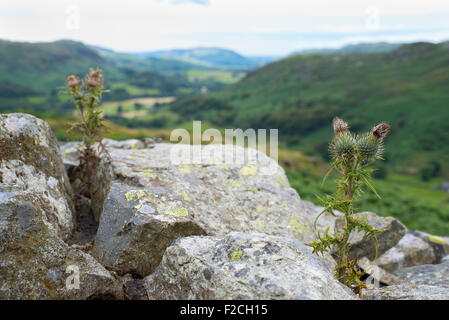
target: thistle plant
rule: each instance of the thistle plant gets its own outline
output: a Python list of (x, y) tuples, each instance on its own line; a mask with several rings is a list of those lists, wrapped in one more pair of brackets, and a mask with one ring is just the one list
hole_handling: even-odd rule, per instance
[[(80, 163), (77, 169), (79, 177), (84, 184), (82, 194), (89, 196), (90, 183), (90, 179), (93, 175), (99, 162), (101, 154), (105, 151), (102, 141), (103, 135), (105, 129), (104, 120), (101, 116), (102, 111), (99, 108), (103, 92), (105, 92), (104, 85), (104, 79), (99, 69), (91, 70), (82, 80), (74, 75), (70, 75), (66, 81), (66, 93), (70, 95), (80, 115), (81, 121), (72, 125), (67, 132), (81, 134), (82, 138), (82, 143), (79, 148), (79, 159)], [(96, 143), (97, 148), (94, 147)]]
[(389, 125), (384, 122), (376, 126), (368, 133), (357, 135), (350, 132), (348, 124), (339, 118), (334, 118), (333, 125), (335, 135), (329, 147), (332, 161), (330, 170), (326, 177), (333, 171), (337, 172), (340, 177), (336, 182), (336, 194), (328, 195), (326, 199), (318, 198), (324, 207), (323, 211), (316, 217), (314, 224), (315, 228), (317, 222), (321, 215), (325, 213), (337, 217), (337, 212), (344, 214), (340, 218), (344, 220), (344, 230), (334, 230), (331, 234), (328, 227), (323, 235), (318, 232), (316, 241), (306, 244), (312, 247), (314, 253), (329, 252), (336, 259), (335, 277), (341, 282), (352, 289), (356, 293), (361, 294), (361, 289), (367, 286), (360, 279), (363, 273), (357, 266), (357, 257), (353, 258), (350, 255), (350, 233), (357, 231), (363, 233), (365, 238), (371, 238), (375, 242), (377, 255), (377, 240), (376, 235), (383, 231), (374, 228), (362, 217), (355, 215), (356, 211), (354, 204), (363, 192), (363, 187), (368, 187), (379, 197), (370, 180), (372, 171), (369, 167), (375, 160), (382, 159), (384, 148), (383, 142), (389, 131)]

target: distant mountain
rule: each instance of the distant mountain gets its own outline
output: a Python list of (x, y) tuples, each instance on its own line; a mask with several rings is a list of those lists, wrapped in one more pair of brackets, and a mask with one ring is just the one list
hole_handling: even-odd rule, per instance
[(150, 58), (159, 58), (171, 60), (175, 60), (204, 67), (213, 68), (236, 69), (245, 69), (254, 68), (272, 60), (276, 58), (272, 57), (246, 57), (231, 50), (218, 48), (214, 48), (198, 47), (200, 48), (167, 50), (148, 52), (144, 52), (136, 54), (141, 57)]
[(347, 45), (341, 48), (335, 49), (311, 49), (299, 51), (294, 54), (336, 54), (359, 53), (373, 53), (390, 52), (398, 48), (402, 44), (396, 43), (378, 42), (376, 43), (365, 43), (353, 44)]
[(327, 143), (331, 135), (331, 121), (334, 116), (340, 116), (349, 121), (354, 130), (368, 130), (372, 125), (381, 121), (388, 121), (392, 126), (392, 134), (387, 141), (388, 147), (387, 159), (403, 166), (419, 167), (428, 160), (437, 159), (442, 165), (449, 162), (449, 42), (439, 44), (425, 43), (404, 44), (393, 51), (373, 54), (364, 53), (317, 55), (306, 55), (298, 54), (275, 62), (250, 72), (245, 78), (221, 91), (213, 93), (205, 97), (217, 99), (224, 104), (232, 106), (235, 114), (230, 125), (249, 128), (279, 128), (280, 140), (308, 152), (320, 153), (324, 157), (327, 153)]

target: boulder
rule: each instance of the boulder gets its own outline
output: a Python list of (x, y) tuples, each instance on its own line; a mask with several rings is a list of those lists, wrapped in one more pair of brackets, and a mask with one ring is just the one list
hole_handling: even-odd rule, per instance
[(163, 188), (138, 188), (115, 182), (111, 187), (109, 194), (104, 206), (92, 251), (93, 256), (104, 265), (114, 269), (120, 274), (130, 273), (142, 277), (146, 276), (153, 272), (161, 260), (165, 250), (176, 238), (192, 235), (202, 235), (206, 233), (191, 219), (184, 216), (188, 212), (181, 204), (181, 197)]
[[(194, 146), (178, 144), (157, 143), (149, 149), (129, 149), (107, 148), (111, 157), (115, 179), (127, 184), (143, 188), (158, 187), (178, 197), (177, 210), (183, 210), (182, 215), (194, 220), (208, 235), (223, 236), (232, 231), (251, 232), (262, 232), (267, 234), (287, 236), (308, 243), (316, 237), (312, 222), (323, 208), (306, 201), (302, 201), (296, 192), (290, 186), (283, 170), (274, 160), (260, 152), (231, 145), (212, 145)], [(395, 245), (405, 233), (405, 227), (395, 219), (379, 217), (372, 213), (365, 213), (371, 223), (380, 228), (385, 228), (386, 232), (379, 235), (379, 255)], [(373, 240), (364, 238), (359, 234), (355, 234), (351, 238), (355, 253), (374, 259), (375, 249)], [(318, 221), (317, 230), (322, 232), (328, 227), (333, 231), (336, 227), (338, 218), (323, 214)], [(72, 163), (76, 158), (76, 144), (67, 144), (63, 146), (65, 163)], [(147, 196), (139, 201), (144, 204), (149, 201)]]
[(398, 278), (402, 279), (414, 284), (419, 285), (429, 285), (449, 288), (449, 262), (447, 258), (446, 260), (439, 264), (429, 264), (410, 267), (397, 270), (395, 274), (396, 274)]
[(121, 299), (123, 296), (121, 283), (93, 258), (84, 252), (70, 247), (58, 237), (54, 233), (43, 220), (39, 212), (34, 209), (29, 202), (25, 202), (17, 197), (12, 197), (0, 205), (2, 216), (7, 215), (7, 220), (1, 220), (0, 239), (0, 299), (22, 299), (26, 300), (55, 299), (86, 299), (95, 297)]
[[(405, 226), (401, 222), (394, 218), (390, 217), (384, 217), (378, 216), (374, 213), (371, 212), (357, 213), (356, 215), (368, 221), (371, 225), (377, 229), (382, 229), (385, 231), (377, 235), (378, 247), (378, 256), (382, 255), (385, 252), (396, 245), (405, 234), (407, 230)], [(376, 257), (376, 249), (374, 239), (364, 237), (362, 232), (353, 232), (349, 239), (351, 246), (350, 256), (353, 258), (358, 257), (366, 257), (370, 260), (374, 260)], [(342, 232), (344, 225), (343, 214), (336, 211), (336, 216), (335, 217), (325, 213), (321, 215), (317, 221), (317, 232), (324, 233), (328, 227), (331, 235), (335, 230)], [(322, 211), (322, 208), (312, 204), (309, 210), (314, 220), (318, 214)]]
[(449, 255), (449, 238), (432, 235), (421, 231), (410, 231), (411, 234), (422, 239), (432, 247), (435, 257), (436, 260), (435, 263), (439, 263), (445, 256)]
[[(283, 170), (275, 161), (261, 152), (232, 145), (212, 145), (194, 146), (178, 144), (156, 143), (149, 149), (127, 149), (107, 148), (111, 156), (115, 179), (127, 184), (145, 189), (158, 188), (168, 194), (172, 194), (177, 204), (176, 211), (170, 215), (184, 215), (195, 222), (210, 235), (222, 236), (232, 231), (252, 232), (256, 231), (268, 234), (288, 236), (306, 242), (311, 241), (315, 235), (312, 229), (313, 215), (319, 208), (301, 200), (295, 190), (291, 188)], [(68, 163), (76, 159), (74, 144), (63, 145), (64, 161)], [(189, 158), (189, 152), (191, 157), (199, 157), (202, 161), (182, 161)], [(150, 202), (147, 197), (140, 200), (143, 204)]]
[[(405, 226), (401, 222), (394, 218), (390, 217), (381, 217), (371, 212), (357, 213), (356, 216), (361, 217), (376, 229), (385, 231), (377, 235), (378, 248), (377, 257), (376, 254), (376, 248), (374, 240), (370, 238), (365, 238), (363, 232), (354, 232), (350, 234), (349, 243), (351, 244), (350, 255), (351, 258), (362, 257), (366, 257), (371, 260), (375, 259), (391, 248), (395, 246), (405, 234), (407, 230)], [(336, 225), (336, 229), (341, 231), (344, 225), (343, 219), (337, 219)]]
[(223, 238), (204, 236), (193, 236), (179, 239), (167, 248), (160, 265), (153, 274), (145, 278), (145, 285), (150, 299), (227, 299), (231, 300), (242, 299), (317, 299), (339, 300), (346, 299), (357, 299), (349, 289), (336, 280), (324, 262), (311, 252), (310, 248), (305, 246), (302, 242), (290, 238), (273, 236), (259, 233), (250, 233), (232, 232)]
[[(71, 186), (62, 162), (59, 145), (50, 126), (46, 122), (31, 115), (18, 113), (12, 113), (10, 114), (0, 114), (0, 162), (15, 160), (20, 161), (25, 165), (32, 167), (46, 175), (49, 183), (58, 189), (67, 203), (73, 217), (73, 222), (75, 218)], [(2, 179), (2, 174), (0, 171), (0, 184)]]
[(376, 260), (376, 264), (380, 267), (390, 272), (393, 272), (398, 269), (425, 264), (433, 264), (437, 262), (432, 246), (425, 241), (411, 233), (407, 233), (398, 243), (398, 244), (386, 252)]
[[(94, 296), (122, 298), (121, 285), (114, 277), (89, 255), (81, 251), (69, 247), (63, 240), (71, 234), (73, 227), (72, 215), (68, 204), (57, 186), (57, 180), (49, 178), (42, 172), (18, 160), (1, 162), (2, 182), (0, 188), (0, 299), (84, 299)], [(79, 288), (68, 288), (65, 283), (75, 269), (79, 271)]]
[(366, 300), (449, 300), (449, 288), (439, 287), (435, 286), (423, 285), (403, 284), (401, 285), (396, 285), (380, 288), (368, 290), (363, 290), (363, 299)]
[[(0, 115), (0, 146), (2, 150), (0, 162), (0, 299), (84, 299), (94, 296), (122, 298), (122, 286), (112, 275), (90, 256), (79, 250), (69, 247), (64, 241), (72, 235), (75, 225), (70, 185), (60, 158), (58, 145), (52, 132), (46, 123), (32, 116), (19, 114)], [(71, 281), (72, 272), (76, 272), (72, 281), (79, 279), (79, 287), (67, 286), (65, 281)]]

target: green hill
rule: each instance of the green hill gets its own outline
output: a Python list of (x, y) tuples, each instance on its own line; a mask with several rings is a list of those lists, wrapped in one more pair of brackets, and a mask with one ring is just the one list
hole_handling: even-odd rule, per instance
[[(104, 100), (124, 100), (134, 97), (157, 96), (173, 96), (184, 90), (198, 90), (200, 84), (190, 83), (186, 77), (164, 75), (155, 71), (154, 64), (146, 60), (130, 55), (102, 51), (85, 45), (80, 42), (65, 40), (46, 43), (31, 43), (0, 40), (0, 112), (21, 111), (35, 113), (49, 112), (56, 113), (69, 113), (73, 107), (64, 96), (58, 95), (59, 88), (64, 85), (66, 77), (71, 74), (81, 76), (88, 72), (90, 68), (102, 68), (106, 80), (105, 85), (111, 91), (104, 96)], [(158, 67), (167, 66), (159, 63)]]
[(363, 53), (324, 55), (296, 55), (270, 64), (251, 72), (239, 82), (209, 96), (235, 108), (236, 116), (230, 125), (237, 125), (244, 128), (280, 128), (280, 140), (307, 153), (326, 155), (327, 143), (331, 135), (330, 123), (333, 116), (339, 116), (349, 121), (355, 130), (366, 130), (374, 123), (386, 120), (392, 124), (392, 134), (388, 141), (387, 158), (400, 168), (411, 166), (419, 169), (426, 161), (435, 160), (443, 164), (449, 162), (449, 42), (439, 44), (419, 43), (403, 45), (391, 52), (367, 54)]
[[(82, 75), (92, 68), (98, 67), (102, 69), (107, 80), (111, 83), (124, 80), (130, 77), (136, 77), (139, 72), (147, 71), (146, 80), (149, 76), (147, 72), (151, 72), (151, 83), (155, 83), (179, 85), (175, 79), (170, 79), (160, 74), (156, 73), (146, 61), (133, 56), (126, 61), (126, 55), (115, 54), (111, 52), (107, 54), (101, 54), (96, 50), (79, 42), (64, 40), (47, 43), (31, 43), (15, 42), (0, 40), (0, 82), (15, 83), (22, 86), (26, 86), (35, 91), (48, 93), (48, 91), (64, 84), (65, 79), (68, 74)], [(165, 91), (164, 87), (159, 86), (158, 89)]]

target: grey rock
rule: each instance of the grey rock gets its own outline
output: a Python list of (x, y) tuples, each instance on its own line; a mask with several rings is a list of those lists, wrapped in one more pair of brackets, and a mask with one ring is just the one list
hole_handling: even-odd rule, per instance
[(148, 298), (144, 284), (144, 279), (140, 278), (136, 278), (134, 277), (130, 274), (125, 274), (125, 275), (121, 277), (123, 283), (125, 288), (125, 298), (128, 300), (148, 300)]
[[(194, 146), (177, 144), (157, 143), (150, 149), (131, 150), (111, 148), (107, 149), (111, 155), (115, 178), (129, 185), (138, 186), (145, 189), (154, 187), (161, 188), (178, 197), (178, 207), (185, 208), (189, 217), (210, 235), (222, 236), (232, 231), (263, 232), (268, 234), (283, 235), (306, 242), (311, 241), (315, 235), (312, 229), (313, 213), (320, 209), (307, 202), (303, 202), (295, 191), (290, 187), (283, 169), (272, 159), (260, 152), (231, 145), (220, 145)], [(182, 157), (186, 153), (204, 160), (200, 163), (185, 163), (181, 161), (190, 156)], [(67, 161), (73, 161), (71, 148), (64, 149)]]
[[(381, 217), (371, 212), (357, 213), (356, 216), (360, 217), (365, 220), (376, 229), (385, 231), (377, 235), (378, 247), (378, 256), (382, 255), (385, 252), (396, 245), (405, 234), (407, 230), (405, 226), (395, 218), (389, 217)], [(350, 258), (362, 257), (366, 257), (371, 260), (376, 259), (376, 247), (373, 239), (364, 237), (364, 233), (360, 232), (353, 232), (350, 236), (349, 241), (351, 245), (350, 254)], [(341, 231), (344, 225), (342, 219), (338, 219), (336, 223), (336, 229)]]
[[(151, 149), (129, 150), (112, 148), (108, 149), (111, 156), (115, 179), (120, 180), (127, 184), (143, 188), (156, 187), (162, 188), (179, 197), (179, 207), (185, 208), (189, 218), (192, 219), (210, 235), (223, 236), (232, 231), (253, 232), (262, 232), (268, 234), (287, 236), (308, 243), (316, 237), (313, 222), (316, 216), (321, 212), (322, 208), (306, 201), (302, 201), (296, 192), (290, 186), (283, 170), (276, 162), (261, 152), (230, 145), (219, 145), (195, 146), (176, 144), (157, 143)], [(379, 235), (380, 254), (394, 246), (404, 234), (406, 228), (392, 218), (381, 218), (370, 212), (368, 216), (377, 226), (387, 228), (387, 232)], [(356, 252), (373, 258), (374, 242), (356, 235), (352, 238)], [(331, 231), (335, 229), (337, 219), (328, 215), (322, 215), (318, 222), (318, 230), (322, 232), (329, 226)], [(73, 161), (74, 145), (67, 145), (64, 149), (67, 161)], [(193, 158), (198, 156), (201, 161), (195, 162)], [(186, 164), (183, 159), (191, 159)]]
[(96, 173), (92, 176), (92, 181), (89, 192), (90, 193), (91, 205), (92, 213), (96, 222), (99, 223), (100, 219), (103, 209), (104, 203), (108, 195), (112, 182), (114, 174), (113, 173), (110, 157), (106, 154), (101, 157), (97, 166)]
[(144, 142), (141, 141), (137, 139), (131, 139), (120, 141), (105, 138), (102, 142), (107, 147), (105, 148), (128, 149), (143, 149), (145, 146)]
[(420, 231), (410, 231), (410, 233), (417, 237), (421, 238), (423, 240), (429, 244), (432, 248), (435, 256), (436, 262), (437, 263), (439, 263), (445, 256), (449, 255), (449, 238), (442, 237), (433, 235)]
[[(44, 122), (32, 116), (20, 114), (0, 115), (0, 147), (2, 151), (0, 162), (0, 299), (84, 299), (94, 296), (122, 297), (122, 285), (115, 278), (88, 254), (70, 247), (63, 241), (71, 236), (75, 226), (73, 207), (71, 199), (71, 188), (60, 157), (58, 144), (49, 126)], [(71, 270), (79, 270), (80, 288), (66, 287), (66, 281), (70, 280)]]
[(437, 262), (432, 246), (427, 242), (411, 233), (407, 233), (398, 243), (398, 244), (386, 252), (376, 260), (376, 264), (389, 272), (393, 272), (398, 269), (425, 264), (433, 264)]
[[(33, 167), (46, 175), (50, 183), (56, 187), (61, 193), (67, 202), (72, 213), (74, 222), (75, 217), (74, 212), (74, 204), (72, 200), (72, 192), (69, 180), (61, 160), (61, 153), (59, 145), (50, 126), (46, 122), (31, 115), (18, 113), (12, 113), (8, 114), (0, 114), (0, 148), (1, 152), (0, 161), (8, 161), (17, 160), (26, 165)], [(1, 181), (1, 173), (0, 174), (0, 183)]]
[(273, 236), (259, 233), (249, 233), (232, 232), (223, 238), (203, 236), (194, 236), (178, 239), (167, 249), (160, 264), (155, 273), (145, 278), (145, 285), (150, 299), (288, 299), (357, 299), (351, 291), (336, 280), (324, 262), (311, 252), (310, 248), (299, 241), (290, 238)]
[(201, 235), (206, 233), (194, 221), (183, 216), (186, 209), (181, 207), (176, 196), (164, 189), (138, 188), (119, 183), (114, 183), (111, 188), (102, 213), (92, 252), (93, 256), (104, 265), (113, 268), (120, 274), (131, 273), (142, 277), (152, 273), (159, 263), (165, 250), (176, 238), (192, 235)]
[[(17, 191), (13, 196), (7, 195), (0, 204), (0, 299), (85, 299), (95, 296), (122, 298), (122, 285), (111, 274), (89, 255), (79, 250), (69, 247), (62, 239), (71, 228), (71, 216), (66, 202), (53, 198), (55, 191), (49, 188), (41, 194), (39, 188), (45, 188), (46, 184), (38, 182), (46, 175), (41, 172), (34, 172), (34, 168), (22, 164), (22, 177), (29, 185), (22, 191)], [(70, 288), (65, 285), (75, 270), (79, 271), (79, 288)], [(13, 160), (2, 163), (2, 169), (20, 161)], [(7, 180), (3, 180), (3, 185), (9, 182), (10, 175), (6, 175)], [(19, 188), (22, 184), (18, 183), (16, 187)]]
[(395, 274), (401, 279), (405, 280), (416, 285), (429, 285), (443, 287), (449, 287), (449, 261), (446, 260), (439, 264), (429, 264), (416, 266), (412, 267), (404, 268), (397, 270)]
[(435, 286), (423, 285), (401, 284), (403, 285), (395, 285), (376, 289), (368, 290), (363, 290), (363, 299), (366, 300), (449, 300), (449, 288), (439, 287)]

